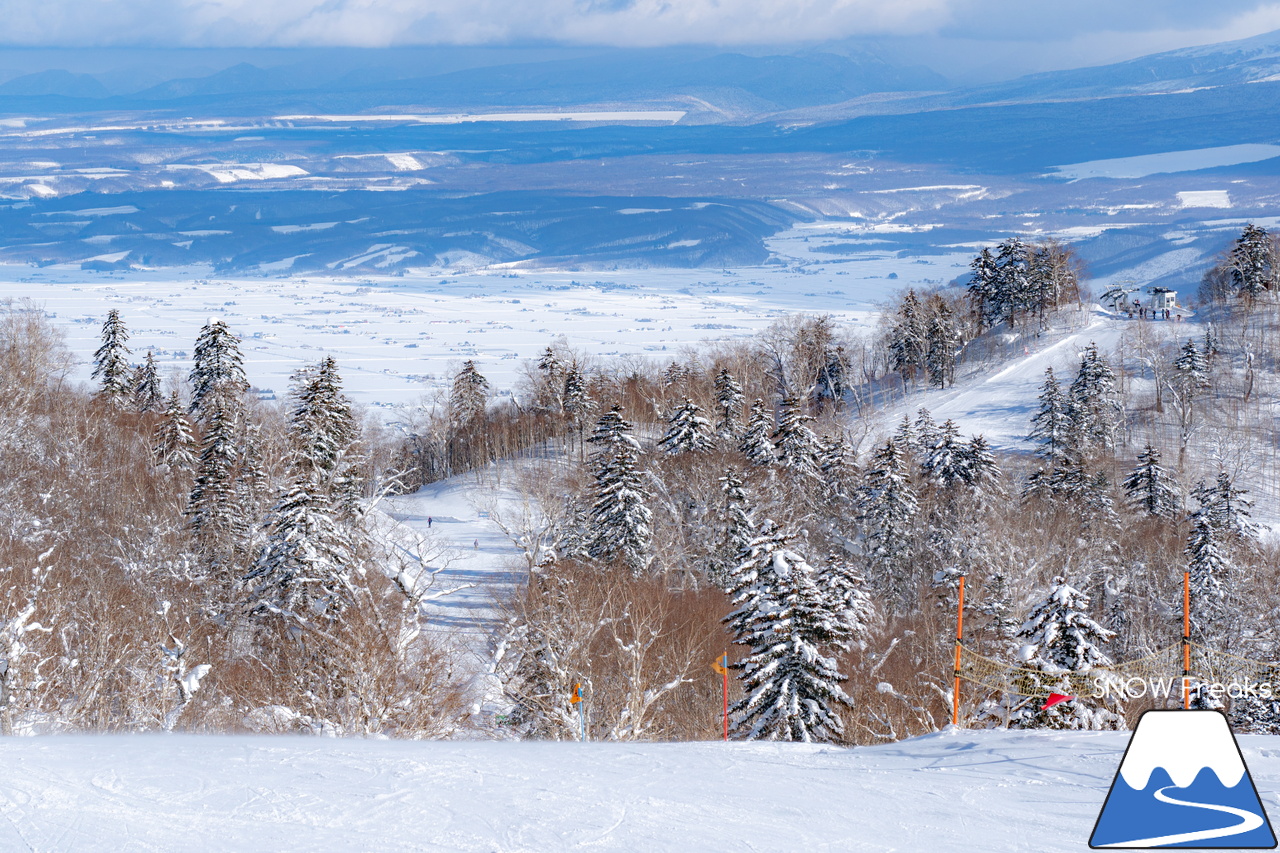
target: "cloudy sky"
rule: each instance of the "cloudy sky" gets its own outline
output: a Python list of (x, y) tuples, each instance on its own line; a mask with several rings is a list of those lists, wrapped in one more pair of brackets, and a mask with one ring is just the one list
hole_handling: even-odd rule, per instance
[(1280, 29), (1280, 2), (1249, 0), (1031, 0), (0, 0), (0, 45), (15, 47), (125, 46), (178, 47), (348, 46), (375, 47), (418, 44), (573, 44), (647, 46), (675, 44), (788, 45), (844, 39), (873, 39), (903, 53), (978, 67), (995, 55), (1033, 70), (1113, 61), (1156, 51), (1250, 36)]

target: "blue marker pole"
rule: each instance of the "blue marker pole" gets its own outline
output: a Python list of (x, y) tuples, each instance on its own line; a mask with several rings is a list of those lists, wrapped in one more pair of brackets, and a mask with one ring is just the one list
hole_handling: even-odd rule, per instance
[(585, 742), (586, 738), (585, 729), (585, 716), (583, 706), (583, 700), (581, 688), (581, 683), (575, 683), (573, 691), (571, 695), (571, 704), (577, 705), (579, 715), (580, 727), (580, 742)]

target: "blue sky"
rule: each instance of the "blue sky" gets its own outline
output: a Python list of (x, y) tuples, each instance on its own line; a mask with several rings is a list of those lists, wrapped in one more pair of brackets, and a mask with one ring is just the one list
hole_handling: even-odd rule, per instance
[(1280, 2), (1177, 0), (803, 0), (0, 0), (0, 45), (34, 47), (116, 46), (185, 47), (348, 46), (374, 47), (414, 44), (474, 44), (549, 43), (637, 46), (677, 44), (796, 45), (842, 39), (871, 39), (896, 53), (935, 65), (942, 61), (973, 70), (996, 64), (1034, 70), (1102, 63), (1173, 48), (1246, 37), (1280, 29)]

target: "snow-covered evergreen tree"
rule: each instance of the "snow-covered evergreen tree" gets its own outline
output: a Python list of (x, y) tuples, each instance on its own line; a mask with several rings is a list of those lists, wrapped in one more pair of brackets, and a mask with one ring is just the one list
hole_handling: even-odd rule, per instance
[(326, 481), (344, 461), (348, 464), (355, 461), (347, 456), (357, 436), (357, 428), (349, 399), (343, 393), (341, 380), (334, 358), (326, 356), (314, 369), (299, 377), (299, 382), (292, 392), (294, 406), (290, 414), (290, 430), (301, 467)]
[(752, 510), (743, 480), (732, 471), (728, 471), (719, 479), (723, 501), (720, 510), (719, 524), (721, 535), (712, 559), (709, 574), (712, 581), (727, 591), (737, 583), (733, 574), (749, 554), (749, 547), (756, 534)]
[(970, 480), (970, 459), (955, 423), (948, 419), (938, 431), (931, 447), (922, 453), (921, 471), (925, 480), (934, 486), (948, 491)]
[(455, 376), (452, 384), (448, 403), (450, 424), (456, 430), (466, 429), (479, 422), (484, 416), (487, 405), (490, 386), (486, 378), (480, 373), (473, 360), (465, 360), (460, 370)]
[(243, 367), (243, 358), (239, 349), (239, 338), (235, 336), (221, 319), (211, 318), (201, 331), (196, 343), (193, 358), (193, 368), (189, 376), (192, 387), (192, 395), (189, 411), (200, 425), (208, 427), (216, 414), (225, 421), (241, 412), (243, 395), (250, 388)]
[(1173, 383), (1176, 390), (1180, 395), (1188, 399), (1196, 397), (1209, 385), (1207, 360), (1192, 338), (1188, 338), (1173, 363), (1174, 371)]
[(917, 497), (908, 477), (908, 459), (894, 438), (890, 438), (869, 460), (862, 489), (862, 520), (866, 530), (865, 552), (869, 563), (869, 575), (877, 588), (890, 597), (896, 608), (907, 610), (914, 597), (917, 580), (910, 570), (907, 559), (910, 528), (918, 508)]
[(591, 436), (585, 440), (595, 446), (590, 459), (597, 464), (612, 457), (619, 447), (623, 445), (630, 447), (637, 454), (641, 446), (632, 434), (633, 426), (622, 417), (622, 407), (615, 403), (610, 409), (598, 418)]
[(990, 327), (999, 321), (1002, 315), (1001, 295), (999, 291), (999, 271), (995, 257), (989, 248), (984, 247), (970, 265), (972, 275), (968, 290), (972, 314), (977, 319), (979, 331)]
[(562, 397), (564, 415), (569, 426), (577, 431), (580, 439), (593, 407), (592, 402), (588, 395), (586, 379), (577, 361), (573, 360), (566, 369)]
[(927, 330), (921, 306), (914, 290), (908, 290), (899, 308), (897, 321), (890, 333), (888, 344), (891, 368), (900, 374), (904, 382), (914, 381), (916, 374), (924, 368), (927, 349)]
[[(914, 457), (917, 463), (922, 462), (925, 457), (933, 448), (939, 437), (939, 428), (928, 409), (922, 406), (917, 412), (917, 417), (910, 430), (906, 434), (908, 440), (901, 445), (904, 452)], [(901, 426), (899, 432), (902, 432)]]
[(1032, 427), (1029, 438), (1039, 445), (1034, 453), (1052, 466), (1056, 466), (1070, 453), (1075, 443), (1072, 420), (1069, 402), (1054, 374), (1052, 367), (1046, 367), (1045, 380), (1039, 396), (1039, 409), (1032, 419)]
[(761, 466), (771, 465), (777, 462), (777, 451), (770, 437), (773, 431), (772, 415), (766, 410), (763, 400), (758, 399), (753, 402), (747, 424), (738, 448), (753, 464)]
[(839, 684), (847, 680), (824, 650), (847, 648), (848, 629), (840, 617), (836, 616), (814, 582), (814, 569), (789, 545), (792, 537), (780, 529), (773, 529), (754, 540), (739, 577), (753, 577), (751, 583), (734, 588), (735, 611), (725, 620), (738, 628), (736, 641), (751, 648), (746, 659), (732, 666), (739, 670), (744, 696), (730, 708), (737, 736), (750, 740), (777, 740), (806, 742), (834, 740), (843, 733), (843, 724), (832, 708), (853, 705)]
[(688, 382), (692, 377), (692, 372), (688, 366), (677, 361), (673, 360), (664, 370), (662, 376), (664, 385), (668, 387), (674, 387)]
[(820, 439), (820, 450), (818, 460), (818, 471), (828, 498), (847, 497), (859, 472), (853, 449), (843, 434), (833, 438), (825, 436)]
[(1271, 243), (1268, 233), (1262, 228), (1248, 223), (1232, 248), (1229, 259), (1231, 275), (1239, 296), (1251, 302), (1259, 295), (1274, 286), (1276, 273)]
[(100, 395), (117, 407), (123, 407), (130, 398), (132, 371), (128, 358), (130, 351), (126, 343), (129, 337), (127, 329), (117, 310), (110, 309), (101, 331), (101, 345), (95, 353), (92, 377), (101, 381)]
[(1115, 508), (1110, 481), (1103, 470), (1083, 477), (1083, 483), (1073, 507), (1077, 510), (1082, 526), (1085, 530), (1105, 538), (1119, 527), (1119, 518)]
[(170, 396), (164, 411), (155, 429), (153, 451), (156, 462), (174, 468), (191, 469), (195, 467), (196, 457), (195, 453), (196, 443), (191, 424), (187, 417), (178, 392), (174, 391)]
[(1079, 448), (1083, 451), (1089, 448), (1108, 448), (1113, 445), (1115, 432), (1119, 425), (1120, 408), (1114, 372), (1099, 352), (1096, 343), (1091, 342), (1082, 353), (1079, 369), (1068, 393), (1069, 405), (1073, 434), (1079, 442)]
[(1201, 350), (1207, 365), (1212, 365), (1213, 358), (1220, 352), (1218, 339), (1212, 322), (1205, 323), (1205, 333), (1203, 339)]
[(771, 440), (776, 452), (779, 463), (802, 477), (816, 480), (819, 476), (819, 459), (821, 448), (818, 438), (807, 424), (815, 419), (803, 413), (801, 401), (793, 396), (782, 401), (778, 427)]
[(730, 441), (737, 439), (742, 430), (740, 423), (745, 398), (741, 386), (727, 368), (722, 368), (716, 375), (714, 383), (716, 406), (720, 413), (720, 419), (716, 426), (716, 433), (720, 438)]
[(635, 574), (641, 572), (650, 562), (652, 512), (646, 504), (647, 490), (638, 467), (638, 443), (631, 434), (631, 425), (622, 419), (620, 406), (615, 406), (598, 421), (595, 433), (589, 440), (599, 444), (592, 460), (596, 463), (595, 492), (590, 514), (591, 532), (587, 547), (588, 556), (606, 561), (622, 560)]
[(700, 408), (686, 397), (668, 418), (669, 428), (658, 443), (659, 448), (670, 454), (697, 453), (708, 451), (714, 447), (710, 423), (706, 418), (702, 417)]
[(1001, 484), (1002, 474), (994, 454), (989, 444), (982, 435), (973, 435), (964, 450), (965, 460), (966, 483), (972, 490), (981, 506), (991, 499), (1004, 496), (1004, 490)]
[(228, 584), (234, 579), (227, 574), (234, 571), (233, 563), (247, 541), (248, 525), (237, 489), (240, 453), (237, 443), (240, 431), (238, 410), (229, 410), (220, 395), (210, 395), (205, 412), (209, 418), (201, 442), (194, 485), (189, 497), (186, 511), (196, 550), (208, 570)]
[(143, 412), (150, 412), (159, 410), (163, 402), (159, 376), (152, 351), (148, 350), (143, 362), (132, 374), (130, 392), (133, 403), (137, 410)]
[(1112, 661), (1103, 649), (1115, 634), (1088, 616), (1090, 606), (1089, 597), (1059, 576), (1054, 579), (1048, 596), (1033, 609), (1016, 636), (1022, 644), (1019, 654), (1020, 665), (1035, 672), (1027, 678), (1031, 683), (1023, 686), (1038, 695), (1010, 714), (1009, 725), (1018, 728), (1086, 729), (1090, 730), (1124, 728), (1124, 718), (1109, 706), (1091, 707), (1090, 700), (1082, 696), (1043, 709), (1044, 698), (1051, 691), (1073, 696), (1077, 693), (1062, 676), (1067, 673), (1079, 673), (1110, 665)]
[(304, 475), (287, 488), (269, 515), (266, 527), (266, 542), (253, 566), (243, 580), (249, 591), (248, 606), (251, 613), (271, 613), (306, 622), (337, 617), (353, 600), (352, 584), (353, 549), (347, 530), (335, 517), (323, 485)]
[(1178, 496), (1175, 482), (1162, 465), (1159, 452), (1149, 442), (1138, 457), (1137, 466), (1122, 483), (1132, 507), (1150, 516), (1166, 519), (1176, 518), (1181, 512), (1181, 501)]
[(934, 303), (934, 313), (927, 330), (927, 346), (925, 365), (931, 386), (945, 388), (948, 382), (954, 383), (956, 366), (962, 343), (962, 339), (952, 311), (945, 301), (939, 298)]
[(1032, 298), (1035, 289), (1031, 274), (1031, 249), (1018, 238), (1014, 237), (999, 244), (995, 260), (997, 269), (996, 288), (996, 303), (1002, 311), (1005, 322), (1012, 327), (1018, 314), (1033, 309)]
[(876, 610), (870, 595), (866, 589), (866, 581), (857, 571), (852, 563), (832, 553), (817, 570), (815, 578), (818, 589), (826, 597), (828, 609), (841, 621), (846, 639), (862, 644), (876, 619)]
[(984, 597), (973, 609), (987, 618), (987, 626), (990, 633), (994, 653), (1001, 656), (1016, 651), (1019, 645), (1016, 640), (1021, 623), (1014, 616), (1011, 585), (1006, 573), (997, 569), (992, 574), (984, 589)]
[(822, 365), (818, 372), (814, 385), (812, 395), (815, 402), (820, 405), (829, 402), (840, 405), (844, 399), (847, 392), (846, 367), (846, 356), (843, 347), (838, 345), (824, 349), (822, 360)]
[(1198, 484), (1192, 494), (1201, 506), (1210, 524), (1223, 534), (1223, 539), (1238, 541), (1252, 537), (1256, 531), (1255, 525), (1249, 520), (1253, 503), (1247, 496), (1247, 490), (1236, 487), (1226, 471), (1220, 471), (1212, 485)]
[[(1226, 627), (1224, 621), (1228, 616), (1228, 584), (1231, 566), (1223, 547), (1223, 533), (1210, 506), (1203, 506), (1191, 513), (1191, 530), (1185, 550), (1190, 578), (1190, 616), (1193, 634), (1202, 642), (1218, 640)], [(1179, 588), (1177, 603), (1180, 611), (1182, 594)]]
[(541, 355), (537, 364), (540, 378), (538, 396), (541, 404), (553, 413), (561, 413), (564, 407), (564, 395), (567, 367), (553, 346), (548, 345)]

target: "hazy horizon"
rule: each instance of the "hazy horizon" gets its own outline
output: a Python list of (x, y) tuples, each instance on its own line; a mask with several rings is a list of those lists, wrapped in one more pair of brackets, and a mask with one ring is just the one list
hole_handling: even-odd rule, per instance
[(242, 60), (265, 66), (288, 63), (316, 48), (349, 48), (353, 57), (368, 50), (371, 63), (384, 54), (418, 52), (447, 70), (575, 55), (614, 48), (684, 46), (755, 54), (867, 50), (899, 65), (922, 65), (958, 84), (991, 82), (1037, 72), (1106, 64), (1175, 49), (1247, 38), (1280, 30), (1280, 3), (1228, 0), (1207, 9), (1198, 3), (1145, 0), (1120, 6), (1092, 0), (1065, 8), (1045, 3), (1017, 3), (1010, 0), (908, 0), (890, 7), (867, 0), (811, 0), (783, 5), (772, 0), (698, 0), (675, 7), (649, 0), (550, 0), (514, 7), (492, 2), (377, 0), (325, 2), (302, 0), (267, 5), (231, 0), (215, 3), (149, 3), (0, 0), (0, 13), (8, 23), (0, 41), (0, 80), (53, 68), (101, 75), (134, 65), (161, 65), (165, 74), (210, 74)]

